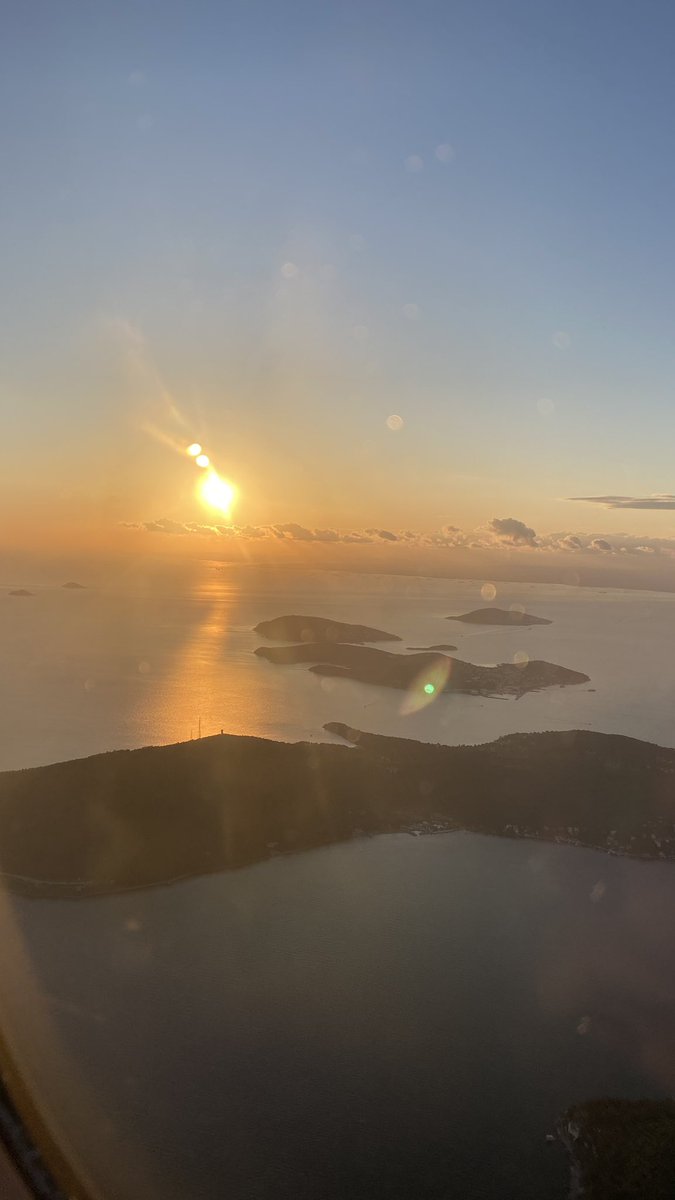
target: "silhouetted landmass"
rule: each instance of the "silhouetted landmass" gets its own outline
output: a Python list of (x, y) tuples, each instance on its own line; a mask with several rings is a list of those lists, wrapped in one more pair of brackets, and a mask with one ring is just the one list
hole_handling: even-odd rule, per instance
[(82, 585), (82, 584), (76, 581), (68, 581), (61, 586), (66, 589), (85, 590), (86, 585)]
[(261, 647), (255, 650), (255, 654), (277, 665), (313, 663), (312, 670), (317, 674), (337, 676), (365, 683), (401, 689), (431, 688), (433, 692), (461, 692), (486, 695), (522, 695), (528, 692), (554, 686), (574, 685), (589, 682), (588, 675), (540, 660), (485, 666), (476, 665), (437, 653), (399, 654), (368, 647), (319, 642), (279, 647)]
[(447, 620), (458, 621), (475, 624), (528, 626), (535, 625), (545, 625), (552, 624), (551, 620), (539, 617), (517, 610), (505, 610), (497, 608), (482, 608), (460, 615), (447, 617)]
[(9, 591), (9, 596), (24, 597), (30, 597), (34, 595), (34, 593), (28, 590), (23, 588), (13, 589)]
[(450, 652), (458, 650), (457, 646), (450, 644), (437, 644), (424, 647), (413, 646), (407, 648), (412, 651), (423, 651)]
[(351, 624), (322, 617), (295, 615), (287, 615), (261, 622), (254, 627), (254, 632), (272, 640), (285, 641), (349, 643), (357, 644), (366, 642), (387, 641), (401, 641), (399, 636), (360, 624)]
[(583, 845), (649, 858), (675, 859), (675, 751), (624, 737), (581, 731), (509, 735), (487, 745), (448, 747), (363, 733), (341, 724), (328, 724), (327, 731), (351, 741), (356, 748), (335, 744), (285, 743), (226, 735), (164, 747), (116, 752), (75, 761), (0, 775), (0, 869), (8, 886), (30, 896), (76, 898), (139, 887), (250, 864), (279, 854), (306, 850), (367, 835), (406, 831), (415, 834), (454, 829)]
[(671, 1200), (675, 1192), (675, 1103), (672, 1099), (650, 1100), (601, 1099), (572, 1107), (562, 1117), (558, 1125), (558, 1134), (571, 1156), (571, 1184), (570, 1197), (588, 1200)]

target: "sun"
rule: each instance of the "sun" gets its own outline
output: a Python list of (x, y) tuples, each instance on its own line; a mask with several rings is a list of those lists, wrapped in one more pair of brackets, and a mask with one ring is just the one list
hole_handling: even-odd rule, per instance
[(233, 484), (219, 476), (217, 472), (211, 468), (205, 475), (198, 486), (199, 496), (203, 503), (225, 514), (229, 513), (236, 495), (236, 490)]

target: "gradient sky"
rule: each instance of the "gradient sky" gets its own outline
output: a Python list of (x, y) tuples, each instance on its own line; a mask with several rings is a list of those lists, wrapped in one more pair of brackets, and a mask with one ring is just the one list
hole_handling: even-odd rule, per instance
[(194, 496), (195, 468), (169, 446), (199, 439), (241, 491), (233, 519), (243, 525), (294, 521), (312, 527), (434, 530), (450, 523), (469, 530), (510, 515), (541, 531), (627, 532), (668, 538), (675, 535), (675, 511), (566, 502), (568, 496), (644, 498), (673, 491), (675, 323), (675, 73), (675, 8), (667, 3), (446, 0), (422, 2), (245, 0), (138, 3), (42, 0), (5, 11), (0, 64), (2, 302), (0, 384), (4, 437), (0, 486), (7, 545), (111, 538), (122, 522), (205, 519)]

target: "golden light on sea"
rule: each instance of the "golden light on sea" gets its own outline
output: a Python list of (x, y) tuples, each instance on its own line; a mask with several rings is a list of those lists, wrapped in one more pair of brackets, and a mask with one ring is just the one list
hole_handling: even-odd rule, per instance
[(198, 490), (201, 501), (210, 507), (218, 510), (224, 514), (228, 514), (236, 496), (236, 488), (228, 481), (220, 477), (212, 467), (198, 485)]

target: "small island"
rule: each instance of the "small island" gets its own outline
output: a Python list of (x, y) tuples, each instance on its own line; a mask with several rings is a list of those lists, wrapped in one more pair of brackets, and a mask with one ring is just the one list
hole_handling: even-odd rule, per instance
[(368, 647), (330, 643), (308, 643), (279, 647), (259, 647), (253, 653), (277, 666), (309, 662), (314, 673), (399, 689), (424, 689), (427, 693), (460, 692), (479, 695), (510, 695), (518, 697), (530, 692), (550, 687), (576, 685), (589, 682), (589, 676), (542, 660), (527, 660), (490, 666), (476, 665), (438, 653), (416, 653), (404, 655)]
[(24, 588), (19, 588), (17, 589), (13, 589), (9, 591), (9, 596), (22, 597), (30, 597), (34, 595), (34, 593)]
[(424, 647), (422, 646), (411, 646), (407, 649), (411, 651), (451, 652), (456, 651), (458, 647), (451, 644), (437, 644)]
[(634, 1100), (605, 1098), (572, 1107), (561, 1117), (557, 1127), (558, 1136), (569, 1153), (571, 1162), (571, 1200), (649, 1200), (672, 1200), (675, 1188), (675, 1101), (647, 1099)]
[(392, 641), (402, 641), (397, 635), (363, 625), (347, 623), (323, 617), (296, 615), (287, 615), (261, 622), (254, 627), (254, 632), (271, 640), (294, 642), (315, 642), (360, 644), (369, 642)]
[(68, 581), (61, 586), (66, 589), (77, 590), (86, 590), (86, 586), (76, 581)]
[(650, 859), (675, 860), (675, 751), (618, 735), (574, 731), (510, 735), (478, 746), (444, 746), (370, 734), (333, 722), (325, 732), (352, 744), (280, 743), (260, 738), (221, 735), (169, 746), (100, 754), (86, 759), (0, 774), (0, 884), (31, 897), (75, 900), (217, 872), (356, 838), (389, 833), (422, 834), (461, 830), (517, 838), (539, 839)]
[(482, 608), (464, 614), (446, 617), (447, 620), (476, 624), (493, 625), (521, 626), (550, 625), (552, 621), (548, 619), (529, 614), (518, 609)]

